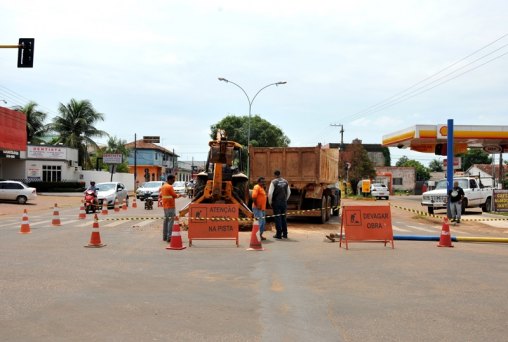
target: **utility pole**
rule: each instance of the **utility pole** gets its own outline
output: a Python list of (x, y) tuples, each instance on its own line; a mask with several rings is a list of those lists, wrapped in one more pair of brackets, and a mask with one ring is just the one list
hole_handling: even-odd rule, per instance
[[(503, 157), (503, 151), (501, 151), (499, 157), (499, 165), (498, 176), (499, 176), (498, 180), (498, 189), (502, 189), (504, 187), (502, 187), (504, 183), (504, 176)], [(500, 183), (501, 185), (500, 187), (499, 185)]]
[[(335, 127), (339, 127), (339, 125), (341, 129), (340, 132), (341, 135), (340, 144), (338, 148), (338, 177), (339, 189), (341, 184), (340, 179), (340, 171), (341, 169), (340, 164), (341, 160), (340, 155), (341, 155), (341, 151), (344, 151), (343, 134), (344, 133), (343, 124), (330, 124), (330, 126)], [(345, 191), (346, 197), (347, 195), (347, 176), (346, 179), (346, 183), (342, 189), (340, 190), (342, 191), (346, 190)]]
[(342, 150), (344, 146), (343, 139), (343, 132), (344, 134), (343, 124), (330, 124), (330, 126), (335, 127), (339, 127), (340, 125), (341, 129), (340, 131), (341, 137), (340, 143), (340, 147)]
[(135, 137), (134, 142), (134, 188), (136, 191), (137, 187), (137, 135), (135, 132), (134, 139)]

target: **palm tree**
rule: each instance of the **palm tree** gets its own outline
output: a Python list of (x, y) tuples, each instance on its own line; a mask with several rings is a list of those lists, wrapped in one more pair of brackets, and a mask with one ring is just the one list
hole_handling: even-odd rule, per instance
[(49, 130), (49, 125), (44, 123), (46, 119), (48, 114), (44, 112), (38, 110), (35, 108), (39, 105), (35, 102), (31, 101), (23, 107), (21, 106), (14, 106), (13, 110), (24, 113), (26, 116), (26, 123), (27, 141), (33, 144), (38, 144), (45, 141), (42, 139)]
[(90, 157), (87, 150), (88, 146), (91, 146), (98, 150), (98, 146), (91, 138), (98, 137), (109, 136), (107, 132), (98, 129), (93, 125), (98, 121), (104, 121), (104, 114), (97, 112), (89, 100), (81, 100), (71, 99), (67, 105), (60, 103), (59, 110), (60, 115), (54, 118), (51, 128), (59, 134), (57, 143), (62, 143), (67, 146), (78, 149), (78, 157), (79, 165), (85, 168), (91, 167)]

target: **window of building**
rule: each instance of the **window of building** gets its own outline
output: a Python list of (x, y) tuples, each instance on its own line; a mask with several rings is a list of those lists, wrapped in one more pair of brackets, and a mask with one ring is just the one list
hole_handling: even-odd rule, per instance
[(42, 168), (43, 181), (48, 182), (57, 182), (61, 181), (62, 175), (62, 173), (61, 166), (55, 165), (43, 165)]
[(403, 185), (403, 178), (393, 178), (393, 185)]

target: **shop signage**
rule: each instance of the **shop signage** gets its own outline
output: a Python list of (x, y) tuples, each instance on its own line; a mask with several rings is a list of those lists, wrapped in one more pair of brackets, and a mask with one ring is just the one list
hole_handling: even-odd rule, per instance
[(20, 159), (20, 153), (19, 151), (9, 150), (0, 150), (0, 158), (16, 159)]
[(27, 146), (27, 159), (52, 159), (67, 160), (66, 151), (68, 150), (64, 147), (52, 146)]
[(119, 154), (113, 153), (104, 153), (103, 156), (103, 162), (107, 164), (121, 164), (122, 162), (122, 154), (118, 153)]

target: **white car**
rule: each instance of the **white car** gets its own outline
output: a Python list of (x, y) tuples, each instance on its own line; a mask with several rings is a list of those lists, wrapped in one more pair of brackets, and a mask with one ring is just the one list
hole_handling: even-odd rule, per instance
[(146, 182), (141, 185), (136, 191), (136, 195), (137, 199), (139, 199), (143, 201), (145, 198), (150, 196), (155, 201), (157, 201), (159, 196), (159, 190), (165, 182), (163, 181), (149, 181), (151, 182)]
[(36, 188), (30, 187), (23, 183), (18, 181), (0, 181), (0, 200), (8, 200), (15, 201), (20, 204), (25, 204), (29, 200), (33, 200), (37, 197)]
[(379, 199), (386, 198), (388, 201), (389, 197), (389, 191), (388, 187), (384, 184), (380, 183), (373, 183), (371, 186), (371, 196), (376, 198)]
[(128, 207), (128, 193), (123, 183), (117, 182), (105, 182), (96, 184), (97, 192), (97, 198), (101, 206), (105, 204), (110, 208), (113, 208), (115, 204), (115, 200), (118, 199), (118, 205), (121, 206), (125, 198)]
[(186, 195), (187, 193), (187, 187), (185, 182), (183, 181), (175, 181), (172, 185), (176, 193), (183, 195)]

